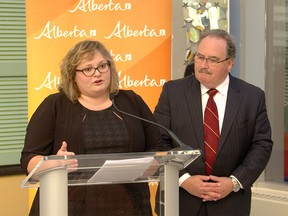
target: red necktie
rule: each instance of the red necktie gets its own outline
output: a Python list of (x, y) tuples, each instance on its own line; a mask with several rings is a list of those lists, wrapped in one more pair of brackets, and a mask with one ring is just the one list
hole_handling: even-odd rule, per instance
[(204, 118), (204, 137), (205, 151), (205, 155), (206, 161), (205, 159), (206, 167), (206, 175), (210, 175), (216, 158), (216, 154), (219, 140), (220, 133), (219, 128), (219, 123), (217, 107), (213, 98), (214, 96), (218, 91), (215, 89), (210, 89), (207, 93), (209, 94), (209, 98), (205, 109)]

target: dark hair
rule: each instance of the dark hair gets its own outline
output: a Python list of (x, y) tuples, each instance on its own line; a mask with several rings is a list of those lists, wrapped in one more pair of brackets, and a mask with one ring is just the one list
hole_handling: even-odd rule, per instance
[(193, 61), (187, 65), (185, 69), (184, 76), (184, 77), (194, 74), (195, 70), (194, 69), (194, 61)]
[(198, 42), (198, 46), (204, 38), (209, 37), (213, 37), (220, 38), (226, 41), (227, 47), (227, 51), (226, 49), (227, 55), (227, 57), (234, 58), (232, 59), (236, 58), (236, 47), (234, 39), (234, 37), (226, 31), (221, 29), (213, 29), (211, 30), (207, 29), (209, 30), (204, 30), (200, 37), (199, 41)]

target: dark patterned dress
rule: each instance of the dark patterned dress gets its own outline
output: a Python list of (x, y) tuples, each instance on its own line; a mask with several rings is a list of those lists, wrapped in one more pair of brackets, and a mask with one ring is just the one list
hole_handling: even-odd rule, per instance
[[(146, 183), (139, 183), (135, 184), (116, 184), (89, 186), (69, 187), (69, 216), (72, 215), (78, 216), (83, 215), (115, 216), (117, 215), (122, 216), (152, 215), (151, 211), (150, 202), (149, 189)], [(99, 111), (92, 111), (83, 107), (82, 119), (85, 148), (86, 154), (124, 153), (129, 152), (129, 147), (128, 143), (129, 139), (128, 132), (124, 121), (120, 114), (118, 113), (111, 107), (107, 109)]]

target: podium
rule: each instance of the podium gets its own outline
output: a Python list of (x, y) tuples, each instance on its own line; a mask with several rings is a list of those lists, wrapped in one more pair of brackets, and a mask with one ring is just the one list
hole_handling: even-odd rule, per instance
[[(178, 151), (156, 152), (146, 152), (107, 154), (95, 154), (67, 156), (44, 156), (41, 160), (30, 173), (21, 183), (21, 187), (26, 188), (40, 188), (40, 216), (68, 216), (68, 186), (84, 186), (93, 185), (116, 184), (126, 183), (130, 184), (158, 182), (159, 200), (161, 200), (161, 205), (165, 208), (159, 208), (159, 216), (175, 216), (179, 215), (179, 171), (183, 169), (200, 156), (200, 150), (176, 150)], [(77, 162), (77, 167), (74, 166)]]

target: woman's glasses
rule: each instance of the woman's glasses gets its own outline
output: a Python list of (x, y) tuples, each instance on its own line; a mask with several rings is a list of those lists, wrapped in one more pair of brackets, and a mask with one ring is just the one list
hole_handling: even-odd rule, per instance
[(107, 62), (103, 63), (102, 63), (96, 67), (89, 67), (79, 70), (81, 69), (76, 69), (76, 72), (82, 72), (86, 77), (90, 77), (94, 76), (97, 70), (101, 73), (105, 73), (109, 71), (111, 64), (108, 60)]

